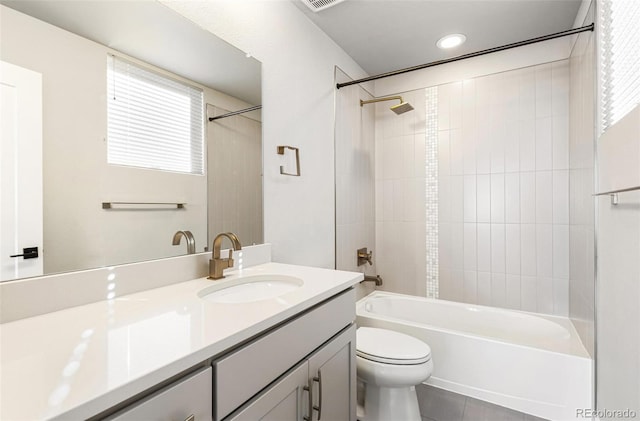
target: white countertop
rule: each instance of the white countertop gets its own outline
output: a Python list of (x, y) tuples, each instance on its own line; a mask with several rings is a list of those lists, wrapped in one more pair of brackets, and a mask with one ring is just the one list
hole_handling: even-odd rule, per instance
[[(242, 270), (227, 272), (225, 280), (213, 281), (202, 278), (16, 321), (0, 325), (0, 420), (64, 419), (75, 420), (85, 419), (108, 408), (220, 353), (355, 284), (363, 278), (356, 273), (274, 263), (267, 263)], [(208, 302), (198, 297), (197, 292), (216, 283), (233, 281), (239, 277), (259, 274), (281, 274), (304, 279), (304, 286), (276, 298), (248, 303), (222, 304)]]

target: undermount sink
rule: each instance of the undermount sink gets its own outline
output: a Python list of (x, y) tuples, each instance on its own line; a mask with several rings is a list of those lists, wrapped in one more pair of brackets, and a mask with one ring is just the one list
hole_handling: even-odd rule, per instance
[(282, 275), (255, 275), (240, 278), (217, 285), (205, 288), (198, 293), (199, 297), (210, 302), (217, 303), (245, 303), (264, 300), (274, 298), (295, 290), (303, 285), (303, 280), (295, 277)]

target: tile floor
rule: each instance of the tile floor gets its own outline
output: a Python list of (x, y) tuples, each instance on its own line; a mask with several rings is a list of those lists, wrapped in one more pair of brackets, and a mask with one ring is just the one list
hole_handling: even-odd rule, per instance
[(419, 385), (416, 387), (421, 415), (424, 421), (544, 421), (543, 419), (507, 408), (503, 407), (427, 385)]

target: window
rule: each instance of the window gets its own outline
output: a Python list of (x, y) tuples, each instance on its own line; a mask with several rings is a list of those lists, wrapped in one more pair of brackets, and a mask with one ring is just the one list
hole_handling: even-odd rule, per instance
[(599, 9), (600, 48), (601, 96), (600, 134), (609, 127), (614, 124), (640, 103), (640, 1), (634, 0), (604, 0), (598, 3)]
[(203, 138), (204, 126), (203, 95), (202, 90), (151, 71), (118, 57), (108, 56), (107, 74), (108, 94), (108, 163), (113, 164), (202, 175), (204, 171), (203, 158)]

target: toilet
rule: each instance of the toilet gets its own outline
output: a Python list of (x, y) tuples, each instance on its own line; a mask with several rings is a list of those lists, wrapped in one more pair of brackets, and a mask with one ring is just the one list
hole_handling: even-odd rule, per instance
[(427, 344), (416, 338), (405, 334), (385, 329), (365, 327), (357, 328), (356, 352), (356, 363), (359, 386), (359, 401), (364, 397), (363, 405), (358, 408), (358, 421), (421, 421), (415, 387), (430, 377), (433, 367), (430, 348)]

